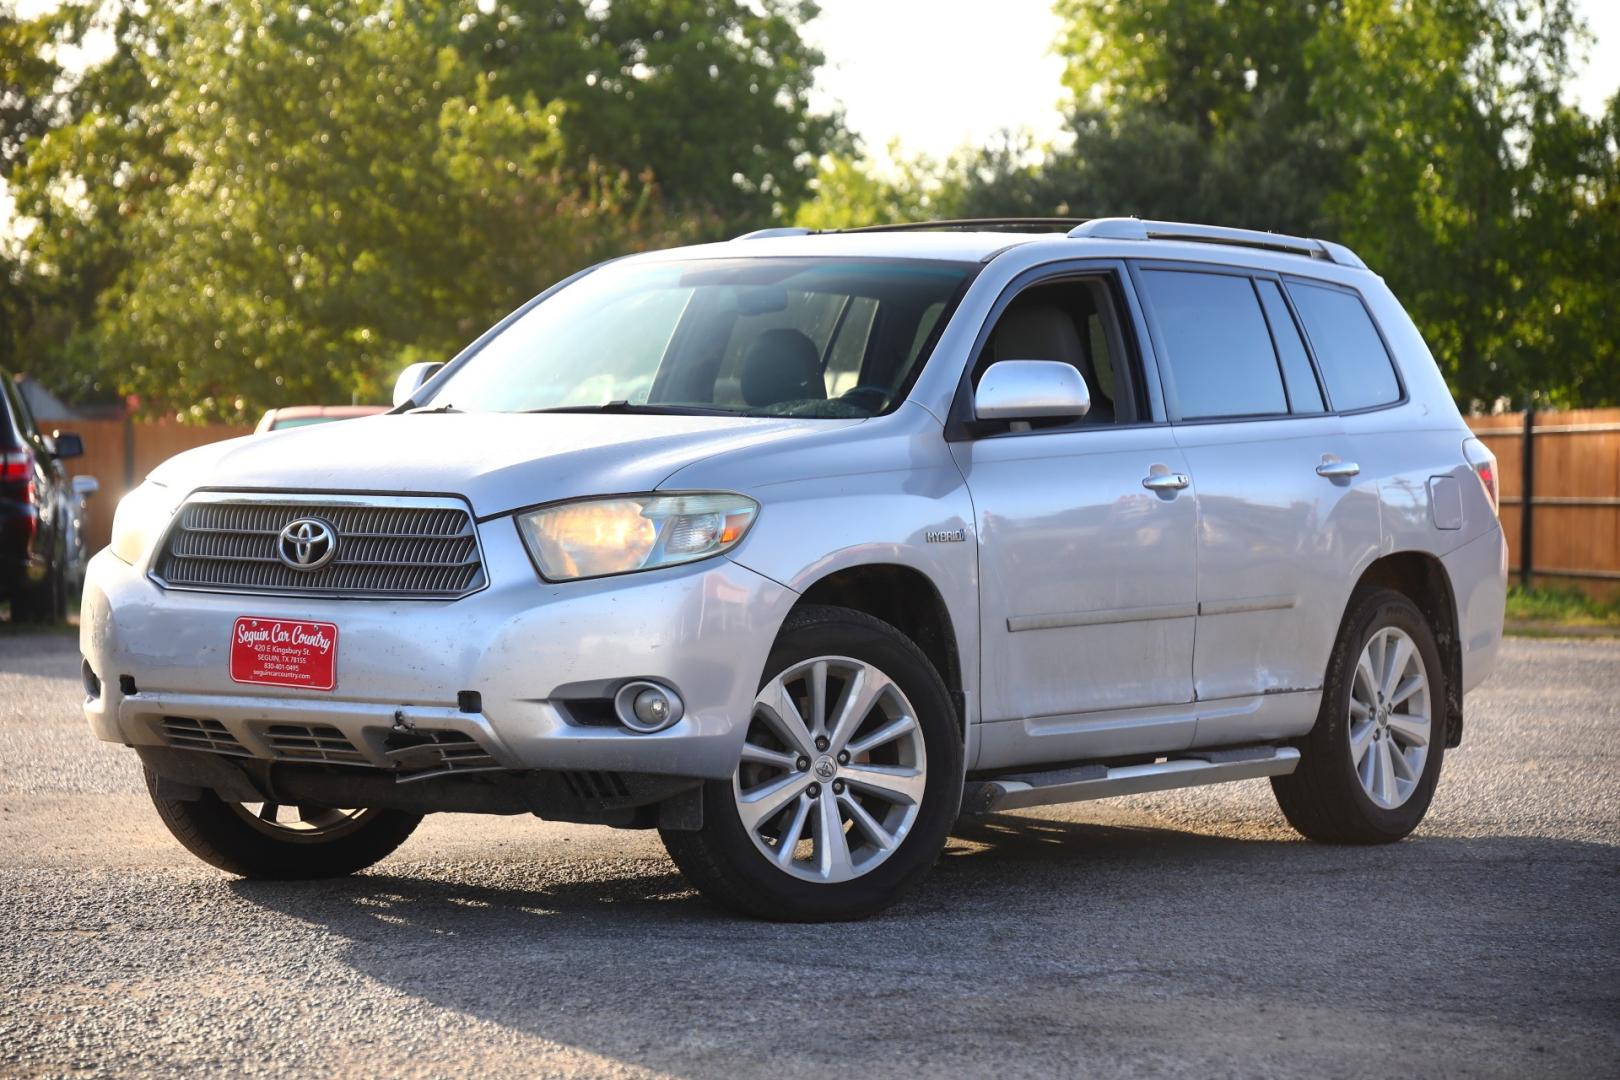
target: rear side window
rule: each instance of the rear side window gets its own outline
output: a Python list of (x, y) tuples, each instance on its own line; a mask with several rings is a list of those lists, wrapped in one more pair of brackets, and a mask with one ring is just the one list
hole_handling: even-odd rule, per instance
[(1316, 356), (1333, 409), (1350, 411), (1390, 404), (1400, 400), (1400, 390), (1390, 357), (1361, 299), (1354, 292), (1290, 281), (1288, 288)]
[(1256, 279), (1255, 286), (1259, 294), (1284, 372), (1292, 412), (1299, 414), (1316, 414), (1325, 410), (1323, 399), (1299, 330), (1276, 282), (1269, 279)]
[(1147, 270), (1140, 275), (1165, 348), (1180, 417), (1187, 420), (1287, 414), (1288, 403), (1271, 336), (1254, 289), (1247, 277), (1185, 271)]

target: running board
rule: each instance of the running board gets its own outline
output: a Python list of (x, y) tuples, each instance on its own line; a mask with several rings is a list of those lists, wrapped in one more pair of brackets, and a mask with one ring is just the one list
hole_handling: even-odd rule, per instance
[(1112, 767), (1096, 764), (1043, 772), (1011, 775), (967, 783), (962, 806), (965, 814), (982, 814), (1042, 805), (1104, 798), (1233, 781), (1290, 774), (1296, 769), (1300, 754), (1295, 748), (1266, 746), (1221, 750), (1177, 752), (1181, 755), (1157, 763)]

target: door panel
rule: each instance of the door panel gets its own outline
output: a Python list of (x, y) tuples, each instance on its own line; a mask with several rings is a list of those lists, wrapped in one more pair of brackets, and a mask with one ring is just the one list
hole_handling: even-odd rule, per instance
[(1200, 608), (1193, 677), (1199, 700), (1320, 688), (1351, 584), (1359, 568), (1375, 557), (1381, 536), (1377, 484), (1364, 474), (1334, 479), (1317, 473), (1323, 463), (1355, 464), (1350, 441), (1338, 416), (1318, 416), (1178, 426), (1176, 432), (1198, 486), (1198, 597)]
[[(951, 444), (974, 500), (980, 554), (983, 719), (993, 721), (1189, 702), (1193, 696), (1192, 667), (1196, 594), (1194, 489), (1148, 491), (1142, 482), (1156, 472), (1187, 473), (1186, 463), (1167, 426), (1145, 426), (1015, 435)], [(1166, 734), (1144, 729), (1135, 749), (1158, 749)], [(1171, 741), (1184, 746), (1190, 733), (1181, 730)]]

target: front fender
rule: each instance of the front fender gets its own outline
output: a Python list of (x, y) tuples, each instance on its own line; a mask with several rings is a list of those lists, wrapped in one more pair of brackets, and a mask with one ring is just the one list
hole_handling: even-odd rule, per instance
[(950, 614), (970, 722), (977, 720), (979, 664), (979, 617), (977, 540), (972, 502), (959, 468), (948, 453), (938, 421), (920, 407), (908, 406), (887, 417), (876, 418), (808, 449), (762, 448), (747, 454), (728, 454), (694, 464), (668, 478), (661, 487), (682, 490), (734, 490), (758, 499), (762, 509), (755, 526), (730, 557), (741, 565), (800, 593), (833, 574), (860, 566), (897, 565), (917, 571), (934, 584)]

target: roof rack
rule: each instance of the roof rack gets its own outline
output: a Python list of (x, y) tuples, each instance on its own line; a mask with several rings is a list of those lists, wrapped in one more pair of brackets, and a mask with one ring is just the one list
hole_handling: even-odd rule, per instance
[(816, 231), (805, 227), (776, 227), (756, 230), (737, 236), (734, 240), (747, 240), (802, 236), (809, 235)]
[(936, 230), (990, 231), (1027, 229), (1064, 230), (1068, 237), (1138, 241), (1173, 240), (1227, 245), (1299, 255), (1347, 267), (1366, 269), (1365, 263), (1350, 249), (1334, 242), (1256, 230), (1124, 217), (1085, 219), (1054, 217), (991, 217), (908, 222), (826, 230), (797, 227), (766, 228), (745, 234), (738, 240), (804, 236), (819, 232), (834, 233), (902, 232)]
[(1115, 217), (1092, 219), (1079, 224), (1068, 233), (1068, 237), (1140, 241), (1173, 240), (1227, 245), (1294, 254), (1354, 268), (1366, 269), (1364, 262), (1345, 246), (1332, 242), (1264, 231), (1174, 222)]
[(989, 231), (1028, 229), (1045, 229), (1053, 231), (1067, 231), (1083, 224), (1086, 219), (1058, 217), (987, 217), (981, 218), (947, 219), (863, 226), (828, 231), (844, 233), (887, 232), (938, 230)]
[(801, 227), (781, 227), (756, 230), (734, 238), (741, 240), (802, 236), (818, 233), (842, 234), (853, 233), (941, 230), (990, 231), (1024, 229), (1041, 229), (1053, 231), (1068, 231), (1084, 223), (1085, 219), (1056, 217), (992, 217), (990, 218), (946, 219), (873, 225), (835, 229), (817, 230)]

